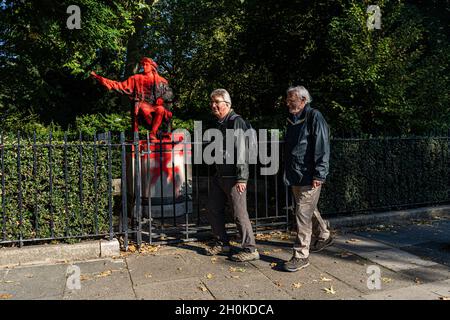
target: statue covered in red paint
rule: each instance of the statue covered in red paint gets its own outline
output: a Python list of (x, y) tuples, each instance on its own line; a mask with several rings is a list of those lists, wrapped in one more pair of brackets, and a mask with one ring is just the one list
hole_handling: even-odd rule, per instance
[(122, 82), (112, 80), (99, 76), (95, 72), (91, 72), (91, 76), (95, 78), (105, 87), (109, 90), (114, 90), (122, 94), (125, 94), (134, 100), (134, 112), (132, 115), (132, 131), (138, 132), (140, 123), (139, 118), (145, 122), (143, 124), (151, 128), (150, 138), (155, 140), (158, 129), (163, 120), (168, 122), (172, 117), (172, 113), (164, 107), (164, 102), (169, 102), (172, 98), (172, 93), (167, 80), (158, 74), (157, 69), (157, 64), (150, 58), (145, 57), (141, 59), (140, 63), (143, 68), (143, 72), (129, 77), (128, 79)]

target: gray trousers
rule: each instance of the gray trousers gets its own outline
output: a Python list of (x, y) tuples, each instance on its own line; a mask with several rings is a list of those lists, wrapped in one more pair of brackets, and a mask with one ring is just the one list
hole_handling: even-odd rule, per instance
[(235, 188), (236, 180), (233, 178), (220, 178), (215, 176), (212, 180), (208, 202), (208, 219), (211, 225), (212, 231), (216, 238), (225, 244), (229, 244), (229, 239), (226, 233), (225, 224), (225, 210), (226, 200), (230, 203), (233, 213), (233, 217), (242, 240), (242, 248), (248, 248), (252, 250), (256, 249), (255, 239), (252, 227), (247, 210), (247, 190), (240, 194)]
[(321, 186), (313, 189), (312, 186), (293, 186), (292, 189), (296, 205), (295, 214), (297, 234), (294, 245), (294, 256), (298, 258), (307, 258), (309, 255), (309, 250), (312, 239), (319, 239), (324, 240), (331, 236), (327, 222), (323, 220), (317, 208), (317, 204), (320, 196)]

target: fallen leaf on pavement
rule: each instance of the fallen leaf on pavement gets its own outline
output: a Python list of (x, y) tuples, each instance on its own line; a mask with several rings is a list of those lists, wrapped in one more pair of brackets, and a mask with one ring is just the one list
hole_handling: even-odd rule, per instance
[(392, 282), (392, 279), (391, 278), (383, 277), (382, 276), (382, 280), (384, 283), (388, 283)]
[(299, 281), (298, 283), (294, 283), (292, 284), (293, 288), (296, 288), (297, 289), (301, 287), (302, 285)]
[(417, 284), (422, 284), (423, 283), (419, 278), (415, 278), (414, 282)]
[(9, 294), (0, 294), (0, 299), (9, 299), (13, 297), (13, 295)]
[(217, 262), (217, 258), (216, 257), (212, 257), (214, 258), (211, 258), (211, 263), (214, 264)]
[(352, 243), (363, 242), (361, 240), (352, 238), (352, 239), (347, 240), (346, 243)]
[(282, 285), (280, 281), (276, 281), (273, 283), (279, 287), (282, 287)]
[(159, 245), (142, 245), (139, 249), (139, 253), (155, 253), (162, 247)]
[(323, 288), (324, 291), (328, 294), (334, 294), (332, 295), (336, 294), (336, 292), (333, 287), (332, 285), (330, 288)]
[(230, 267), (229, 271), (232, 272), (244, 272), (246, 271), (245, 268), (237, 267)]
[(321, 280), (323, 282), (328, 282), (332, 281), (332, 279), (324, 277), (321, 277), (320, 281)]
[(203, 292), (206, 292), (207, 290), (207, 288), (203, 286), (200, 286), (197, 288)]
[(262, 252), (264, 255), (268, 255), (272, 252), (266, 250)]
[(87, 275), (81, 275), (80, 277), (80, 281), (84, 281), (92, 279)]
[(213, 278), (213, 274), (209, 273), (206, 275), (207, 280), (208, 279), (212, 279)]
[(152, 274), (150, 273), (146, 273), (145, 276), (145, 278), (152, 278)]
[(277, 263), (273, 262), (275, 263), (271, 263), (270, 266), (273, 268), (277, 266)]
[(353, 256), (353, 254), (349, 252), (343, 252), (341, 253), (335, 254), (341, 257), (342, 258), (346, 258), (352, 256)]
[(137, 251), (137, 249), (135, 245), (132, 244), (128, 246), (128, 251), (132, 252), (133, 253)]
[(256, 234), (255, 238), (258, 240), (268, 240), (272, 239), (272, 235), (268, 234)]
[(111, 270), (107, 270), (103, 272), (96, 276), (99, 277), (106, 277), (111, 275), (112, 273), (112, 271)]

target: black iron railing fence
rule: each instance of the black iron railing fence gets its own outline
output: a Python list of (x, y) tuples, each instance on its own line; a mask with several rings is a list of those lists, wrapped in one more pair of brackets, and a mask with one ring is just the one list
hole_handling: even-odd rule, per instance
[[(88, 137), (58, 134), (23, 136), (19, 133), (13, 135), (2, 134), (0, 140), (1, 179), (0, 232), (0, 245), (48, 242), (54, 240), (73, 241), (77, 239), (121, 237), (126, 248), (129, 241), (153, 243), (196, 240), (210, 230), (206, 217), (207, 203), (211, 178), (214, 174), (214, 166), (195, 162), (192, 143), (166, 140), (151, 141), (147, 135), (127, 140), (124, 133), (95, 135)], [(318, 206), (322, 213), (330, 215), (402, 208), (408, 206), (432, 205), (450, 203), (450, 138), (448, 134), (423, 137), (382, 138), (335, 138), (331, 140), (332, 148), (330, 173)], [(273, 175), (260, 175), (261, 163), (250, 165), (250, 178), (248, 184), (248, 210), (256, 232), (277, 229), (286, 230), (291, 220), (293, 204), (289, 189), (283, 184), (283, 142), (278, 142), (280, 151), (278, 171)], [(228, 227), (233, 228), (232, 218)], [(192, 165), (187, 163), (190, 157)]]

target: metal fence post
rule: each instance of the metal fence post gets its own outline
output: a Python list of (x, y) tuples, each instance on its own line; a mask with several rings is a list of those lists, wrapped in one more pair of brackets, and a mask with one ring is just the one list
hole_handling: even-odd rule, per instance
[(18, 131), (17, 134), (17, 160), (18, 182), (18, 201), (19, 223), (19, 246), (22, 247), (23, 245), (23, 233), (22, 235), (23, 227), (22, 196), (22, 180), (21, 167), (20, 136), (20, 131)]
[[(33, 167), (32, 172), (33, 176), (37, 176), (37, 157), (36, 136), (36, 131), (34, 131), (33, 134), (33, 147), (32, 145), (33, 153)], [(37, 238), (39, 234), (39, 224), (38, 205), (38, 201), (37, 192), (34, 192), (34, 216), (35, 224), (36, 234)]]
[(64, 132), (64, 150), (63, 154), (64, 162), (64, 203), (66, 219), (66, 228), (65, 233), (67, 237), (70, 235), (70, 219), (69, 221), (70, 214), (68, 208), (68, 200), (69, 202), (68, 195), (68, 157), (67, 152), (68, 154), (67, 136), (67, 132)]
[(95, 210), (94, 215), (95, 233), (98, 234), (98, 183), (98, 173), (97, 152), (97, 134), (95, 131), (94, 136), (94, 143), (93, 147), (94, 159), (94, 194), (95, 192), (94, 199), (95, 199), (94, 210)]
[(125, 136), (124, 132), (120, 133), (121, 157), (121, 183), (122, 205), (122, 231), (124, 234), (124, 249), (127, 250), (128, 248), (128, 229), (127, 194), (127, 181), (126, 158), (126, 151)]
[(49, 166), (49, 203), (51, 222), (50, 220), (51, 226), (51, 236), (53, 239), (55, 235), (54, 232), (54, 221), (53, 194), (53, 162), (52, 137), (53, 139), (51, 130), (49, 136), (49, 144), (48, 148)]
[(1, 167), (1, 186), (2, 208), (2, 235), (3, 241), (6, 241), (6, 207), (5, 200), (6, 202), (5, 187), (5, 180), (4, 159), (5, 146), (4, 141), (4, 134), (5, 133), (1, 132), (1, 143), (0, 147)]
[(107, 151), (108, 173), (108, 197), (109, 229), (109, 241), (113, 240), (113, 229), (112, 202), (112, 159), (111, 132), (108, 131), (107, 138)]
[(80, 206), (81, 226), (81, 235), (84, 235), (84, 207), (83, 209), (84, 204), (83, 185), (83, 152), (82, 137), (82, 133), (80, 130), (79, 135), (79, 194)]
[(134, 219), (136, 219), (137, 225), (136, 224), (137, 230), (137, 246), (141, 246), (142, 241), (141, 226), (141, 184), (140, 161), (140, 153), (139, 146), (140, 148), (139, 137), (139, 132), (134, 132), (134, 140), (135, 162), (134, 178), (135, 186), (135, 204)]
[(146, 134), (147, 152), (148, 156), (147, 165), (147, 183), (149, 184), (148, 189), (148, 195), (147, 204), (148, 208), (147, 209), (149, 225), (149, 244), (152, 244), (153, 233), (152, 228), (152, 222), (151, 201), (151, 196), (152, 198), (151, 189), (151, 151), (149, 134), (148, 130)]

